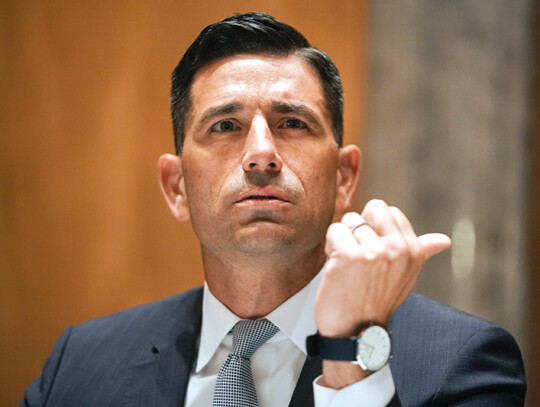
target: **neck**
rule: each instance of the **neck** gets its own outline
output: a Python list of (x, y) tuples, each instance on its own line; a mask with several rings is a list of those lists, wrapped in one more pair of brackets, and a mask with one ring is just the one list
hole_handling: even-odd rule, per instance
[(223, 261), (202, 246), (202, 254), (206, 281), (213, 295), (238, 316), (243, 319), (255, 319), (264, 317), (308, 284), (317, 274), (323, 266), (326, 259), (322, 244), (300, 256), (290, 256), (282, 255), (277, 257), (273, 256), (268, 257), (238, 256), (232, 261)]

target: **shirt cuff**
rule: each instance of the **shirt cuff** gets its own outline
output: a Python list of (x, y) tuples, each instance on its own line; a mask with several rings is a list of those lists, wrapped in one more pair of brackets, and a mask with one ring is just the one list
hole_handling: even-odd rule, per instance
[(322, 376), (317, 377), (313, 383), (314, 399), (316, 407), (353, 407), (363, 406), (378, 407), (385, 407), (391, 400), (395, 392), (395, 388), (389, 364), (386, 364), (383, 368), (364, 379), (338, 390), (322, 386), (317, 383)]

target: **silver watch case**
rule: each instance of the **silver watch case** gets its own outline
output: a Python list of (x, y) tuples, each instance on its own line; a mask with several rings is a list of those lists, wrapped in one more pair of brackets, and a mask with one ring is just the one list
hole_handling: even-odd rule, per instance
[(356, 362), (352, 363), (359, 365), (364, 371), (375, 372), (379, 370), (387, 364), (391, 354), (391, 342), (389, 333), (382, 327), (377, 325), (372, 325), (363, 330), (357, 340), (356, 353)]

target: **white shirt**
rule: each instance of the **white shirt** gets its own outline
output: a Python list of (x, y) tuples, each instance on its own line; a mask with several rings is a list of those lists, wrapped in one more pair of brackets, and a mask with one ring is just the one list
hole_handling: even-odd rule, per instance
[[(307, 336), (314, 334), (317, 330), (315, 322), (314, 311), (315, 298), (323, 275), (322, 270), (309, 284), (265, 317), (281, 330), (257, 350), (251, 359), (254, 381), (257, 392), (259, 407), (284, 407), (288, 406), (307, 355), (305, 341)], [(210, 291), (205, 282), (203, 297), (202, 322), (198, 356), (189, 380), (185, 403), (186, 407), (197, 407), (212, 406), (213, 392), (219, 369), (226, 359), (232, 348), (232, 339), (231, 328), (241, 319), (224, 306)], [(313, 384), (315, 403), (317, 407), (378, 406), (386, 406), (393, 396), (395, 389), (390, 369), (387, 364), (384, 368), (365, 379), (338, 390), (327, 388), (317, 384), (318, 377)]]

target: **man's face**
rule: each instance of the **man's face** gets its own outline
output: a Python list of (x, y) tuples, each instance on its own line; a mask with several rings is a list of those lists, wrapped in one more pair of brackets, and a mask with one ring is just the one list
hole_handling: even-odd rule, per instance
[(191, 221), (204, 250), (210, 250), (216, 254), (226, 255), (227, 250), (240, 250), (254, 254), (271, 253), (283, 253), (296, 248), (311, 250), (323, 242), (326, 230), (334, 214), (338, 168), (338, 152), (318, 75), (307, 63), (296, 57), (277, 57), (264, 55), (241, 55), (219, 60), (203, 68), (195, 77), (191, 92), (192, 108), (187, 117), (183, 152), (181, 158), (185, 188)]

